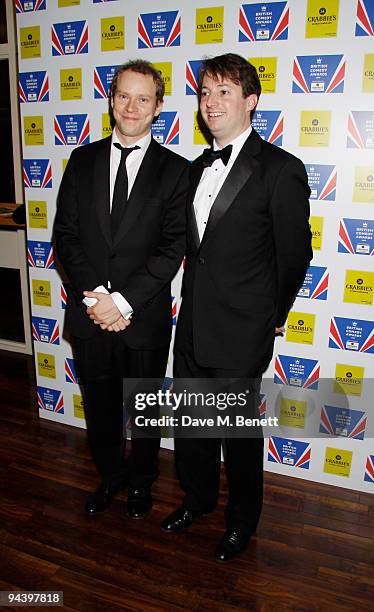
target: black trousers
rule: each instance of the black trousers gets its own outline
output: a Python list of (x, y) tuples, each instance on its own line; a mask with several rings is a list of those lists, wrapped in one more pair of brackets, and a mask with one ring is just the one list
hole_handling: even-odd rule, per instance
[[(137, 488), (150, 487), (158, 475), (158, 455), (160, 444), (160, 437), (154, 437), (145, 439), (137, 437), (131, 441), (131, 454), (126, 461), (125, 456), (126, 437), (124, 433), (124, 414), (123, 405), (126, 388), (126, 378), (137, 379), (160, 379), (160, 385), (165, 375), (169, 349), (169, 345), (153, 350), (137, 350), (129, 348), (124, 344), (121, 333), (100, 331), (94, 337), (84, 340), (76, 338), (75, 347), (78, 373), (83, 391), (88, 440), (92, 456), (98, 472), (103, 482), (109, 486), (116, 486), (128, 480), (130, 486)], [(148, 390), (146, 380), (144, 387)]]
[[(213, 511), (216, 506), (219, 494), (221, 459), (221, 448), (223, 448), (229, 495), (225, 511), (225, 521), (228, 529), (239, 527), (249, 535), (255, 532), (261, 514), (263, 498), (263, 439), (261, 434), (255, 438), (229, 438), (222, 439), (212, 438), (175, 438), (175, 459), (180, 484), (185, 493), (184, 505), (191, 510), (202, 513)], [(180, 379), (209, 379), (240, 379), (244, 385), (246, 380), (259, 389), (263, 370), (257, 371), (245, 367), (241, 370), (231, 370), (201, 367), (194, 359), (192, 342), (183, 345), (183, 350), (176, 350), (174, 360), (174, 385)]]

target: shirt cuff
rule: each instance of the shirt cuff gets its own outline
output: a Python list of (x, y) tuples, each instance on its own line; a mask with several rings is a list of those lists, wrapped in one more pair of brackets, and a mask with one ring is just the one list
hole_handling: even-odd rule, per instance
[[(97, 303), (97, 299), (95, 298), (85, 297), (82, 301), (87, 307), (91, 307), (95, 305)], [(104, 286), (100, 285), (94, 289), (94, 292), (103, 293), (108, 294), (109, 293), (107, 289)]]
[(125, 319), (129, 319), (131, 315), (133, 312), (133, 310), (131, 306), (123, 296), (120, 292), (114, 292), (110, 294), (113, 300), (113, 301), (122, 315)]

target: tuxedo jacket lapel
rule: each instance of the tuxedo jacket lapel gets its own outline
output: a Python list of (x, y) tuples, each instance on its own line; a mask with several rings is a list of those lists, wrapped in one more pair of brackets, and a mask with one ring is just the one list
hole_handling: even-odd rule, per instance
[(139, 169), (129, 198), (126, 204), (123, 216), (113, 240), (113, 244), (118, 243), (131, 228), (140, 214), (145, 204), (151, 188), (157, 178), (159, 165), (161, 160), (161, 146), (152, 139)]
[(190, 227), (197, 249), (200, 245), (200, 241), (196, 219), (195, 213), (193, 205), (195, 194), (200, 180), (203, 172), (203, 168), (200, 157), (196, 163), (192, 166), (190, 174), (190, 185), (188, 198), (189, 206), (189, 219)]
[(238, 194), (249, 179), (259, 162), (254, 158), (261, 151), (261, 139), (257, 133), (253, 129), (242, 148), (222, 186), (212, 206), (202, 241), (201, 246), (210, 238), (218, 223), (230, 207)]
[(110, 220), (110, 157), (111, 137), (109, 137), (103, 141), (103, 145), (97, 154), (94, 166), (93, 189), (93, 198), (101, 228), (105, 238), (110, 246), (112, 242)]

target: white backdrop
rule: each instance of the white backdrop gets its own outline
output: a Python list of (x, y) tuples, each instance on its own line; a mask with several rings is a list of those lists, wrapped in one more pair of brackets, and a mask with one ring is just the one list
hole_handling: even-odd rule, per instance
[[(191, 160), (200, 154), (205, 142), (194, 121), (197, 105), (194, 78), (200, 60), (205, 57), (233, 51), (253, 61), (260, 73), (263, 91), (254, 124), (264, 138), (294, 153), (306, 163), (312, 190), (311, 207), (314, 255), (310, 271), (287, 322), (287, 335), (276, 340), (276, 354), (266, 375), (262, 411), (279, 416), (283, 430), (266, 443), (266, 470), (374, 493), (373, 320), (373, 290), (374, 120), (374, 5), (368, 0), (321, 0), (295, 0), (267, 3), (197, 0), (124, 1), (60, 0), (16, 0), (20, 75), (20, 103), (22, 120), (25, 194), (27, 205), (31, 296), (40, 417), (84, 427), (80, 390), (76, 380), (70, 345), (61, 337), (64, 312), (64, 288), (55, 268), (50, 244), (57, 192), (65, 164), (73, 147), (109, 134), (106, 93), (115, 66), (138, 56), (158, 64), (167, 85), (164, 112), (154, 128), (155, 138)], [(181, 272), (173, 282), (173, 310), (178, 313)]]

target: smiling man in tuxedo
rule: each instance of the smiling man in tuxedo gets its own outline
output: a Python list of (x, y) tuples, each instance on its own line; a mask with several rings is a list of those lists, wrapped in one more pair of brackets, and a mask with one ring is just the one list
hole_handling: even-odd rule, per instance
[[(243, 58), (233, 53), (204, 60), (201, 71), (199, 92), (201, 116), (214, 138), (213, 149), (205, 151), (192, 165), (190, 192), (187, 204), (187, 252), (182, 291), (183, 298), (178, 321), (175, 349), (174, 379), (219, 379), (243, 381), (243, 389), (253, 389), (252, 400), (256, 400), (262, 375), (271, 360), (275, 335), (282, 333), (284, 324), (312, 257), (307, 176), (302, 162), (287, 152), (262, 140), (250, 124), (262, 89), (255, 68)], [(226, 531), (216, 550), (215, 559), (226, 562), (245, 549), (251, 536), (255, 532), (262, 508), (263, 484), (263, 438), (252, 438), (175, 438), (176, 462), (181, 486), (185, 493), (184, 504), (163, 521), (162, 528), (168, 532), (174, 532), (190, 526), (199, 517), (215, 509), (219, 491), (221, 444), (224, 448), (229, 497), (225, 512)]]
[(112, 136), (74, 150), (67, 165), (60, 188), (55, 225), (55, 237), (58, 256), (70, 283), (66, 321), (67, 327), (72, 335), (80, 378), (82, 383), (89, 444), (101, 481), (99, 488), (88, 498), (85, 509), (91, 516), (108, 508), (119, 489), (128, 485), (127, 514), (133, 518), (141, 518), (152, 508), (151, 486), (158, 474), (157, 461), (160, 440), (156, 437), (132, 440), (131, 456), (125, 461), (123, 433), (123, 378), (164, 378), (172, 328), (170, 283), (181, 263), (185, 248), (185, 207), (189, 165), (186, 160), (157, 143), (151, 136), (151, 124), (159, 115), (163, 107), (164, 84), (159, 73), (148, 61), (135, 60), (122, 65), (115, 74), (109, 94), (111, 116), (115, 125)]

